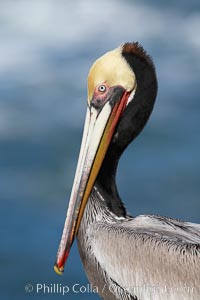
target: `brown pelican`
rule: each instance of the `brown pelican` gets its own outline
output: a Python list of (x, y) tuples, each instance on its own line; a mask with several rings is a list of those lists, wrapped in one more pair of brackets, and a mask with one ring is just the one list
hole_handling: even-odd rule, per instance
[(107, 53), (101, 57), (92, 65), (88, 77), (88, 98), (86, 118), (79, 158), (64, 228), (54, 268), (58, 274), (62, 274), (64, 270), (64, 265), (75, 237), (77, 236), (79, 250), (82, 261), (89, 280), (103, 299), (126, 299), (155, 300), (200, 299), (200, 225), (159, 216), (143, 215), (132, 217), (128, 214), (121, 200), (116, 187), (115, 178), (118, 161), (122, 153), (130, 142), (138, 135), (145, 125), (152, 111), (157, 92), (157, 82), (155, 70), (152, 60), (138, 43), (126, 43), (116, 49)]

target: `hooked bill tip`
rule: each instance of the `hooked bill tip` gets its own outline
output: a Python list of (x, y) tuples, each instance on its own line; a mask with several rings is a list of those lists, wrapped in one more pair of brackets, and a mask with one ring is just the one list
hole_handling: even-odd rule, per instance
[(54, 266), (54, 271), (59, 275), (63, 275), (64, 271), (64, 267), (62, 266), (63, 267), (58, 267), (58, 266), (56, 263)]

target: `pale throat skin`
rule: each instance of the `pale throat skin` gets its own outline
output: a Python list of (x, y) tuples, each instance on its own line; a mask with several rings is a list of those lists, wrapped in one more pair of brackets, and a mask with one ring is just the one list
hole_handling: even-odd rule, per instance
[(107, 83), (109, 87), (116, 86), (122, 86), (125, 90), (129, 92), (135, 89), (136, 85), (136, 78), (134, 73), (126, 61), (122, 56), (122, 46), (108, 52), (95, 61), (90, 70), (88, 76), (88, 104), (90, 104), (95, 88), (98, 84), (103, 83)]

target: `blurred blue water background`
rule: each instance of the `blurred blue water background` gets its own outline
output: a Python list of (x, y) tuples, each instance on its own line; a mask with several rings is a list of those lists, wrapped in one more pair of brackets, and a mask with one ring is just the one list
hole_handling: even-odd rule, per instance
[[(198, 0), (157, 1), (131, 0), (74, 1), (36, 0), (32, 1), (20, 0), (16, 1), (2, 0), (0, 5), (0, 185), (1, 213), (0, 284), (1, 299), (63, 299), (62, 293), (35, 293), (36, 283), (68, 285), (70, 290), (75, 283), (86, 286), (88, 282), (81, 264), (75, 242), (63, 277), (59, 277), (52, 271), (65, 217), (79, 149), (86, 107), (87, 81), (87, 73), (93, 61), (100, 55), (126, 41), (140, 41), (144, 47), (153, 57), (156, 66), (159, 83), (159, 92), (155, 108), (149, 123), (141, 135), (128, 149), (121, 160), (117, 177), (120, 194), (130, 212), (135, 215), (142, 214), (160, 214), (200, 223), (200, 161), (199, 157), (200, 143), (200, 105), (199, 96), (200, 74), (200, 4)], [(64, 298), (71, 299), (99, 299), (95, 293), (70, 291)], [(30, 283), (34, 288), (32, 293), (25, 292), (24, 287)]]

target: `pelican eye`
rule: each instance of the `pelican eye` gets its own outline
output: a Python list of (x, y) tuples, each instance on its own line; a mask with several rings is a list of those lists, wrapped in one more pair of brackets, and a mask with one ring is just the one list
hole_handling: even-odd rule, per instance
[(101, 85), (98, 87), (98, 91), (102, 93), (106, 91), (106, 86), (105, 85)]

